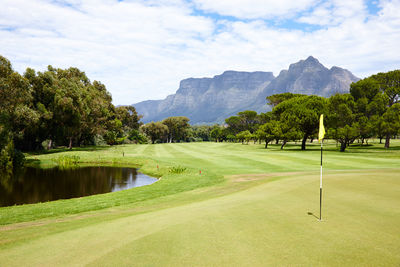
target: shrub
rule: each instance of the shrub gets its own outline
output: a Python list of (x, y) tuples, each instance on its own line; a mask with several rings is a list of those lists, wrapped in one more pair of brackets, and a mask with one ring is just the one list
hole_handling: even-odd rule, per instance
[(67, 169), (77, 167), (80, 159), (80, 157), (75, 155), (62, 155), (64, 156), (60, 156), (55, 160), (57, 163), (59, 168), (62, 169)]
[(169, 172), (175, 174), (180, 174), (185, 172), (187, 168), (185, 167), (179, 166), (175, 166), (177, 167), (173, 167), (169, 168)]

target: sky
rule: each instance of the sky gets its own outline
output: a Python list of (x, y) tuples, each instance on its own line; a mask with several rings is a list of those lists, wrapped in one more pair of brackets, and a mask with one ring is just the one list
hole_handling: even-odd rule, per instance
[(96, 80), (101, 81), (111, 93), (114, 105), (127, 105), (150, 99), (162, 99), (178, 90), (180, 80), (191, 77), (212, 77), (227, 70), (248, 71), (272, 71), (276, 77), (282, 69), (287, 69), (289, 65), (312, 55), (327, 67), (338, 66), (349, 70), (360, 79), (379, 72), (384, 72), (400, 68), (400, 0), (331, 0), (325, 1), (311, 0), (111, 0), (0, 0), (0, 54), (10, 60), (14, 69), (22, 74), (28, 66), (38, 71), (45, 71), (48, 65), (58, 68), (76, 67), (85, 72), (91, 81)]

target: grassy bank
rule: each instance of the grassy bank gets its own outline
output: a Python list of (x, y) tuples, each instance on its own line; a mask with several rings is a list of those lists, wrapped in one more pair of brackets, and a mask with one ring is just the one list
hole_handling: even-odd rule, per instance
[[(311, 144), (306, 151), (300, 151), (298, 146), (290, 145), (281, 151), (277, 145), (265, 150), (262, 145), (247, 145), (223, 143), (205, 143), (138, 145), (81, 149), (73, 151), (29, 156), (30, 163), (46, 167), (53, 166), (53, 158), (63, 154), (77, 155), (84, 164), (112, 164), (138, 166), (142, 172), (163, 178), (153, 185), (119, 192), (76, 199), (4, 208), (0, 208), (0, 252), (0, 266), (30, 265), (172, 265), (221, 266), (244, 265), (250, 266), (269, 265), (347, 265), (398, 266), (400, 262), (400, 213), (397, 208), (400, 204), (400, 144), (394, 141), (392, 149), (386, 150), (380, 145), (351, 147), (346, 153), (337, 152), (335, 143), (326, 144), (324, 160), (325, 184), (323, 223), (317, 220), (319, 199), (319, 144)], [(170, 172), (171, 168), (178, 166), (187, 169), (180, 174)]]

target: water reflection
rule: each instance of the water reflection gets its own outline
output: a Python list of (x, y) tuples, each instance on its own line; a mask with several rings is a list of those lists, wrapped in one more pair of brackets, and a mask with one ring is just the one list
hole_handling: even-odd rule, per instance
[(0, 179), (0, 206), (8, 206), (16, 204), (20, 204), (33, 203), (87, 196), (91, 195), (118, 191), (150, 184), (158, 180), (145, 175), (132, 168), (102, 167), (83, 167), (78, 169), (61, 170), (56, 168), (44, 170), (45, 169), (26, 168), (12, 178)]

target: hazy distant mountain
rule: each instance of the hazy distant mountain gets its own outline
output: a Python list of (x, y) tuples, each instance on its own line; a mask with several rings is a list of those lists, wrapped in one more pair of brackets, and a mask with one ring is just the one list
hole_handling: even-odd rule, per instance
[(246, 108), (264, 89), (274, 78), (272, 72), (246, 72), (226, 71), (222, 74), (210, 78), (191, 78), (182, 80), (176, 94), (170, 95), (165, 100), (151, 100), (138, 103), (134, 105), (138, 112), (144, 116), (142, 122), (157, 121), (170, 116), (186, 116), (190, 119), (190, 123), (210, 123), (224, 120), (225, 118)]
[(326, 69), (317, 59), (311, 57), (290, 65), (288, 70), (282, 70), (276, 79), (271, 72), (247, 72), (227, 71), (212, 78), (191, 78), (182, 80), (176, 94), (170, 95), (165, 100), (151, 100), (140, 102), (134, 105), (139, 114), (144, 115), (142, 122), (158, 121), (171, 116), (187, 116), (192, 124), (221, 122), (228, 117), (246, 109), (266, 112), (269, 108), (266, 104), (266, 97), (273, 94), (287, 92), (325, 96), (329, 96), (336, 93), (344, 93), (349, 91), (349, 85), (358, 80), (350, 71), (337, 67)]

